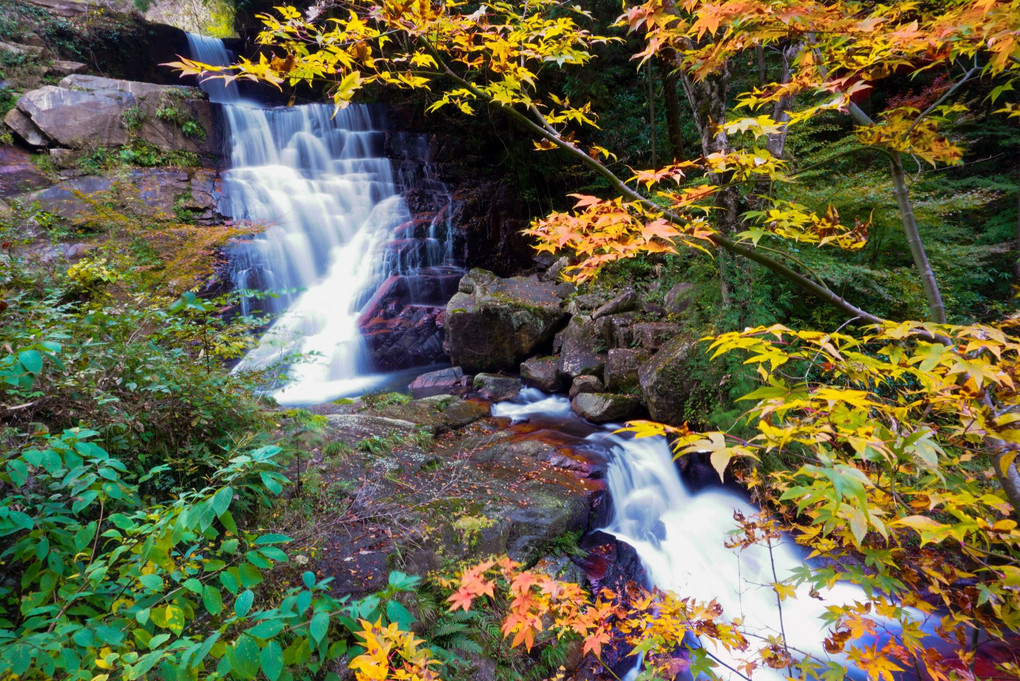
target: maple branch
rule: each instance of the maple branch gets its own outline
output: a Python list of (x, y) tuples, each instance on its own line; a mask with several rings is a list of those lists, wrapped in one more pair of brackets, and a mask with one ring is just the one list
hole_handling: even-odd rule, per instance
[[(908, 189), (900, 151), (887, 147), (883, 147), (890, 158), (890, 170), (892, 182), (904, 232), (913, 261), (920, 277), (928, 305), (930, 321), (946, 324), (945, 308), (938, 285), (920, 236)], [(850, 101), (848, 108), (851, 115), (862, 125), (875, 126), (875, 121), (856, 104)]]
[(974, 75), (982, 70), (976, 66), (966, 72), (961, 79), (950, 88), (924, 111), (916, 119), (902, 136), (901, 140), (907, 140), (918, 124), (946, 100)]
[[(512, 119), (575, 157), (608, 181), (612, 188), (631, 200), (660, 214), (673, 224), (684, 225), (689, 221), (651, 201), (630, 187), (603, 164), (555, 133), (549, 131), (513, 107), (493, 100), (475, 85), (452, 70), (433, 47), (426, 43), (425, 47), (441, 66), (445, 74), (480, 99), (495, 104)], [(752, 248), (747, 248), (735, 240), (719, 232), (715, 232), (707, 237), (713, 244), (734, 254), (747, 258), (852, 316), (858, 317), (866, 322), (882, 325), (886, 320), (853, 305), (823, 284), (814, 281), (786, 265)]]

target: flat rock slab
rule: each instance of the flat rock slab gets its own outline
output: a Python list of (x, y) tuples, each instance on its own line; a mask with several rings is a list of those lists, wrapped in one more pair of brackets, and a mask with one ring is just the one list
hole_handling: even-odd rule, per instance
[(412, 435), (420, 430), (420, 426), (409, 421), (366, 414), (335, 414), (327, 417), (331, 436), (338, 440), (350, 445), (370, 437), (403, 436), (408, 436)]
[(71, 220), (87, 215), (93, 210), (81, 196), (99, 195), (109, 192), (136, 197), (148, 205), (168, 215), (173, 215), (177, 209), (185, 209), (193, 212), (199, 221), (217, 221), (219, 217), (216, 210), (220, 188), (216, 172), (204, 169), (141, 168), (133, 169), (123, 178), (113, 178), (106, 176), (89, 176), (65, 180), (45, 189), (27, 194), (22, 198), (29, 203), (38, 202), (40, 209)]
[[(72, 148), (93, 148), (99, 146), (123, 146), (135, 139), (147, 141), (164, 151), (186, 151), (214, 156), (220, 153), (220, 140), (212, 106), (197, 88), (162, 85), (79, 74), (72, 74), (63, 78), (57, 86), (48, 85), (26, 93), (18, 100), (17, 108), (28, 117), (48, 141), (57, 146)], [(189, 136), (176, 124), (158, 117), (157, 112), (168, 105), (176, 108), (196, 122), (206, 133), (204, 138)]]
[[(455, 562), (478, 560), (492, 554), (507, 554), (515, 560), (530, 562), (542, 556), (567, 532), (589, 530), (605, 500), (605, 488), (576, 457), (525, 429), (515, 430), (488, 417), (476, 418), (486, 407), (459, 398), (439, 397), (373, 409), (358, 413), (330, 414), (324, 435), (326, 444), (304, 463), (305, 479), (318, 486), (305, 488), (306, 498), (316, 505), (309, 520), (302, 510), (299, 522), (317, 529), (294, 553), (316, 558), (309, 566), (323, 577), (332, 576), (337, 593), (365, 594), (384, 586), (388, 570), (398, 569), (417, 574), (443, 569)], [(436, 412), (461, 414), (457, 421), (472, 417), (470, 424), (436, 436), (433, 441), (403, 436), (420, 434), (423, 427), (435, 427), (435, 421), (394, 418), (394, 413), (428, 417)], [(359, 446), (358, 441), (375, 436), (392, 436), (384, 446)], [(337, 441), (348, 446), (339, 449), (331, 445)], [(358, 402), (341, 408), (360, 409)]]
[(402, 405), (393, 405), (385, 408), (380, 412), (387, 417), (412, 422), (437, 434), (460, 428), (487, 416), (489, 412), (489, 405), (448, 395), (439, 395), (415, 400)]

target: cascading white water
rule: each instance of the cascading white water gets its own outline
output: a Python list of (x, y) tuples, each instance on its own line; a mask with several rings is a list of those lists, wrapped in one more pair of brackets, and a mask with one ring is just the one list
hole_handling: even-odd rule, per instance
[[(235, 370), (242, 371), (289, 365), (285, 385), (273, 394), (281, 404), (306, 404), (326, 401), (379, 383), (357, 324), (361, 308), (374, 287), (394, 269), (383, 253), (395, 227), (410, 222), (411, 215), (400, 196), (389, 161), (383, 154), (385, 133), (368, 107), (353, 105), (335, 114), (331, 105), (319, 104), (271, 108), (241, 100), (235, 83), (224, 86), (222, 79), (208, 78), (201, 83), (211, 100), (221, 104), (228, 129), (230, 169), (224, 172), (220, 211), (236, 220), (268, 227), (247, 244), (237, 249), (231, 261), (237, 289), (270, 291), (276, 296), (261, 303), (260, 308), (281, 315)], [(228, 65), (231, 57), (219, 40), (189, 34), (193, 58), (208, 65)], [(437, 259), (425, 257), (403, 264), (404, 270), (444, 264), (444, 247), (435, 245)]]
[[(587, 437), (607, 448), (610, 461), (606, 478), (615, 514), (604, 531), (635, 548), (654, 586), (705, 602), (715, 599), (722, 607), (725, 620), (742, 619), (742, 628), (755, 650), (767, 645), (767, 638), (783, 636), (795, 658), (806, 653), (821, 661), (842, 659), (828, 655), (821, 644), (827, 635), (823, 617), (828, 606), (866, 601), (863, 591), (854, 586), (839, 582), (813, 597), (806, 585), (780, 604), (772, 584), (786, 580), (805, 563), (803, 554), (787, 536), (772, 545), (772, 549), (758, 543), (744, 549), (726, 548), (726, 539), (739, 528), (733, 513), (739, 511), (749, 518), (759, 511), (736, 494), (716, 489), (691, 493), (680, 478), (667, 442), (661, 437), (635, 439), (612, 434), (619, 427), (611, 424)], [(561, 419), (578, 418), (571, 413), (569, 400), (526, 388), (515, 401), (493, 404), (492, 415), (517, 420), (539, 415)], [(739, 666), (739, 656), (706, 642), (707, 650), (730, 667)], [(754, 679), (784, 679), (786, 671), (763, 668), (755, 672)], [(717, 666), (719, 678), (736, 680), (742, 677)]]

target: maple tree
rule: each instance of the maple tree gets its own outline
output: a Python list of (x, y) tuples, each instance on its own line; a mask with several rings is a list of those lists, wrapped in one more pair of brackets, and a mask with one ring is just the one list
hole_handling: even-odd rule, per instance
[[(590, 32), (584, 10), (551, 0), (497, 3), (469, 9), (452, 2), (382, 0), (317, 23), (290, 7), (266, 18), (260, 41), (276, 53), (221, 70), (183, 58), (174, 64), (184, 72), (263, 80), (280, 85), (329, 81), (336, 106), (345, 106), (367, 82), (431, 90), (434, 108), (453, 107), (468, 115), (493, 106), (534, 135), (536, 150), (558, 150), (585, 164), (613, 190), (611, 197), (577, 196), (574, 208), (537, 219), (528, 231), (542, 251), (571, 253), (573, 279), (589, 280), (614, 261), (689, 247), (711, 251), (725, 271), (740, 257), (755, 263), (844, 312), (855, 326), (844, 332), (800, 331), (778, 326), (727, 333), (710, 339), (716, 354), (746, 351), (762, 382), (746, 415), (756, 434), (741, 441), (724, 432), (695, 433), (681, 427), (642, 423), (631, 426), (637, 436), (666, 435), (675, 439), (678, 454), (708, 453), (721, 473), (735, 459), (744, 481), (773, 512), (769, 518), (745, 520), (746, 542), (762, 541), (778, 530), (790, 531), (816, 555), (836, 559), (774, 586), (780, 601), (805, 585), (815, 589), (842, 579), (865, 586), (869, 601), (834, 608), (827, 648), (833, 654), (883, 622), (897, 621), (897, 633), (872, 647), (853, 649), (845, 663), (885, 680), (909, 663), (937, 679), (966, 675), (975, 651), (966, 644), (977, 630), (1001, 639), (1020, 629), (1020, 490), (1017, 373), (1020, 348), (1014, 324), (948, 326), (941, 294), (918, 231), (903, 159), (930, 164), (957, 164), (962, 153), (944, 129), (963, 110), (956, 98), (966, 83), (982, 78), (992, 84), (991, 105), (1012, 89), (1020, 67), (1020, 1), (954, 0), (929, 5), (793, 0), (657, 0), (625, 6), (617, 27), (642, 38), (634, 60), (664, 59), (682, 82), (701, 135), (702, 155), (619, 176), (606, 163), (613, 151), (581, 140), (578, 130), (599, 125), (591, 106), (541, 88), (543, 69), (587, 64), (597, 45), (619, 39)], [(783, 246), (792, 242), (854, 251), (867, 243), (869, 219), (845, 224), (836, 205), (820, 212), (775, 194), (774, 187), (794, 181), (799, 168), (783, 151), (787, 132), (834, 111), (853, 117), (859, 149), (877, 150), (888, 160), (893, 193), (911, 256), (927, 297), (929, 322), (890, 322), (855, 305), (798, 264)], [(555, 628), (586, 637), (586, 651), (598, 654), (611, 625), (647, 651), (681, 645), (688, 630), (737, 650), (750, 650), (736, 623), (723, 624), (712, 606), (661, 594), (632, 600), (629, 614), (614, 609), (612, 594), (593, 601), (546, 577), (488, 561), (465, 571), (450, 605), (466, 609), (495, 590), (489, 571), (498, 570), (514, 602), (503, 633), (528, 648), (551, 616)], [(871, 117), (856, 103), (861, 94), (889, 77), (910, 77), (938, 69), (948, 75), (934, 101), (923, 109), (901, 104)], [(735, 57), (765, 47), (778, 47), (784, 59), (781, 79), (738, 94), (731, 112), (727, 68)], [(796, 670), (802, 676), (842, 678), (844, 672), (774, 641), (751, 654), (739, 673), (750, 677), (759, 666)], [(938, 634), (957, 644), (956, 662), (943, 657), (920, 632), (916, 611), (939, 620)], [(797, 469), (760, 475), (755, 459), (777, 451), (801, 463)], [(842, 560), (851, 555), (863, 557), (868, 571)], [(1006, 104), (998, 112), (1016, 117), (1016, 105)]]

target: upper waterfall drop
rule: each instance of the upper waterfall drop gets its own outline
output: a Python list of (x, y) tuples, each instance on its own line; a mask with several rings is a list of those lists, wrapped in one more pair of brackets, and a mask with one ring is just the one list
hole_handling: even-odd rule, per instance
[[(281, 404), (309, 404), (360, 391), (380, 382), (357, 323), (365, 305), (381, 282), (391, 275), (410, 277), (423, 268), (448, 264), (450, 245), (428, 238), (417, 257), (398, 257), (387, 247), (398, 227), (412, 222), (389, 159), (384, 155), (385, 131), (377, 112), (363, 105), (352, 105), (336, 113), (332, 104), (309, 104), (291, 107), (267, 107), (241, 99), (235, 83), (224, 84), (222, 79), (206, 78), (201, 85), (212, 100), (221, 103), (226, 122), (230, 167), (224, 173), (220, 211), (236, 220), (267, 227), (248, 242), (236, 248), (232, 256), (232, 275), (237, 289), (270, 291), (276, 296), (260, 303), (263, 309), (280, 315), (235, 370), (241, 371), (288, 365), (286, 384), (273, 395)], [(232, 59), (220, 40), (189, 35), (193, 58), (211, 65), (228, 65)], [(449, 242), (450, 229), (443, 232)]]

